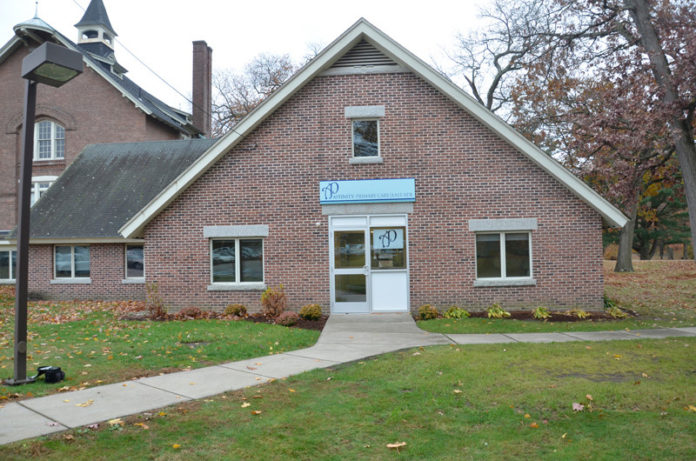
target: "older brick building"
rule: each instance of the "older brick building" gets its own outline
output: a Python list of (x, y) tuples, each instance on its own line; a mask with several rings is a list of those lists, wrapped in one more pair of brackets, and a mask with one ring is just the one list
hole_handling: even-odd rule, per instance
[[(24, 89), (24, 83), (20, 71), (23, 58), (44, 41), (51, 41), (80, 52), (84, 61), (84, 73), (59, 89), (39, 84), (36, 113), (35, 146), (35, 159), (33, 167), (32, 203), (40, 197), (86, 145), (94, 143), (178, 139), (198, 136), (203, 132), (192, 124), (190, 115), (169, 106), (144, 90), (126, 76), (127, 70), (117, 62), (114, 52), (114, 31), (101, 0), (92, 0), (81, 21), (76, 24), (78, 35), (77, 43), (73, 42), (38, 17), (14, 26), (15, 35), (0, 49), (0, 164), (0, 241), (16, 224), (18, 185)], [(210, 56), (208, 47), (204, 45), (206, 57)]]
[[(193, 305), (219, 309), (230, 303), (242, 303), (257, 310), (262, 289), (283, 283), (292, 309), (315, 302), (332, 312), (380, 312), (413, 310), (423, 303), (484, 307), (496, 301), (506, 307), (553, 306), (601, 308), (603, 295), (601, 222), (622, 227), (627, 219), (586, 185), (439, 74), (366, 21), (361, 19), (316, 57), (226, 136), (209, 146), (191, 145), (189, 149), (201, 149), (169, 184), (152, 190), (131, 209), (118, 214), (101, 237), (99, 226), (60, 223), (49, 217), (32, 235), (34, 265), (42, 265), (41, 274), (29, 287), (44, 296), (94, 297), (96, 293), (86, 286), (100, 284), (103, 297), (122, 296), (119, 284), (127, 282), (129, 266), (144, 262), (135, 279), (157, 283), (162, 297), (171, 308)], [(61, 187), (62, 178), (33, 212), (39, 214), (70, 191)], [(101, 150), (136, 150), (153, 151), (149, 142), (126, 147), (102, 146)], [(100, 215), (111, 200), (93, 200), (92, 213)], [(61, 228), (65, 235), (48, 235), (49, 230)], [(162, 143), (163, 151), (177, 150), (173, 144)], [(143, 245), (130, 257), (128, 246)], [(120, 237), (121, 251), (113, 251)]]

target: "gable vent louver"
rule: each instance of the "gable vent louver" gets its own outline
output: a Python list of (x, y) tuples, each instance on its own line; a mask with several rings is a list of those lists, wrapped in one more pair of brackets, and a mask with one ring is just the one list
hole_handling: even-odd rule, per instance
[(333, 65), (330, 69), (341, 69), (357, 67), (373, 66), (393, 66), (398, 69), (398, 64), (365, 40), (363, 39), (337, 61)]

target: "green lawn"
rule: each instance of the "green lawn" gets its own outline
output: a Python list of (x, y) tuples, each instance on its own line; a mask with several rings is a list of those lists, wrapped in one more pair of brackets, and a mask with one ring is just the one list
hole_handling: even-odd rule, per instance
[[(320, 332), (242, 321), (217, 320), (159, 321), (118, 321), (119, 309), (123, 303), (73, 302), (30, 302), (28, 373), (34, 375), (37, 365), (59, 365), (66, 373), (66, 380), (59, 384), (46, 384), (42, 381), (18, 387), (0, 386), (0, 405), (9, 400), (53, 393), (63, 386), (75, 389), (188, 368), (195, 368), (213, 364), (250, 358), (306, 347), (315, 343)], [(6, 293), (0, 295), (0, 379), (13, 376), (14, 299)]]
[[(31, 455), (47, 459), (431, 459), (676, 459), (695, 459), (694, 429), (696, 425), (696, 377), (693, 361), (696, 338), (588, 343), (522, 344), (430, 347), (390, 354), (331, 370), (318, 370), (262, 386), (173, 407), (158, 412), (126, 418), (116, 427), (104, 422), (95, 430), (85, 428), (1, 447), (2, 459), (25, 459)], [(388, 442), (407, 442), (400, 453), (387, 449)], [(584, 405), (584, 411), (572, 411), (573, 402)]]
[(634, 329), (668, 327), (696, 326), (696, 263), (692, 261), (634, 261), (635, 273), (613, 273), (614, 261), (605, 261), (605, 292), (607, 297), (615, 302), (621, 307), (634, 311), (640, 315), (622, 320), (600, 321), (557, 322), (483, 319), (438, 319), (418, 322), (419, 327), (427, 331), (446, 333), (501, 333), (526, 332), (583, 331)]

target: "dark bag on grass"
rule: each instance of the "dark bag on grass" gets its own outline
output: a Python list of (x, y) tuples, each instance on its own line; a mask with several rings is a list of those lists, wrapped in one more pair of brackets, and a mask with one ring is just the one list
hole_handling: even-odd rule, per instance
[(60, 367), (52, 366), (43, 366), (37, 368), (38, 374), (34, 377), (35, 379), (42, 375), (45, 375), (45, 383), (56, 383), (61, 381), (65, 378), (65, 374)]

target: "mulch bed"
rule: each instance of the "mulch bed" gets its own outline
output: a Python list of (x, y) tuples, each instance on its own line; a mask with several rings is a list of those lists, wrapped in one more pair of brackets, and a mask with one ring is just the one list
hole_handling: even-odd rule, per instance
[[(548, 322), (573, 322), (587, 320), (618, 320), (606, 313), (607, 312), (599, 311), (588, 311), (589, 316), (583, 319), (581, 319), (574, 315), (566, 312), (555, 312), (551, 311), (549, 319), (544, 320)], [(528, 310), (519, 310), (515, 311), (508, 311), (511, 315), (505, 319), (528, 320), (532, 320), (541, 321), (533, 317), (533, 312)], [(469, 313), (471, 318), (488, 318), (487, 311), (474, 311)], [(637, 313), (624, 309), (625, 313), (630, 316), (636, 316)], [(418, 316), (414, 316), (415, 320), (419, 320)]]
[[(300, 328), (305, 329), (322, 331), (327, 320), (328, 320), (328, 316), (324, 315), (318, 320), (307, 320), (299, 318), (296, 324), (289, 327), (291, 328)], [(274, 320), (266, 318), (263, 314), (251, 314), (244, 319), (255, 323), (259, 323), (274, 324)]]

